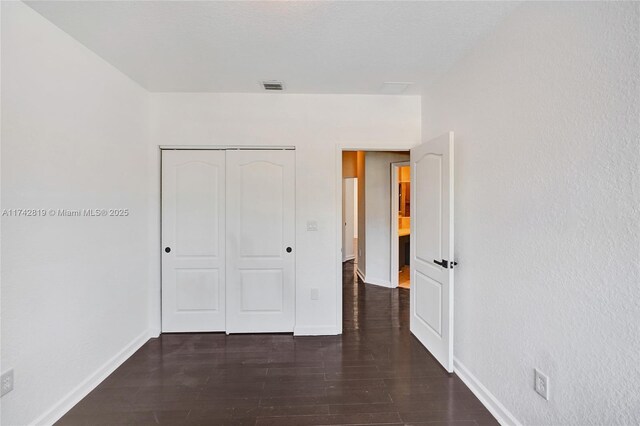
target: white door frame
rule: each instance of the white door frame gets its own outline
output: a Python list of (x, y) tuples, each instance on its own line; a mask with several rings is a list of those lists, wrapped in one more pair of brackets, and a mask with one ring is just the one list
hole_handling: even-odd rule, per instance
[(390, 224), (391, 230), (391, 245), (390, 280), (392, 288), (397, 288), (399, 283), (399, 275), (397, 271), (399, 270), (399, 241), (398, 228), (399, 190), (398, 186), (399, 180), (399, 172), (401, 167), (410, 166), (409, 160), (404, 162), (391, 163), (391, 220)]
[(335, 177), (336, 199), (336, 257), (335, 261), (336, 269), (336, 328), (339, 334), (342, 334), (343, 328), (343, 315), (342, 308), (343, 304), (342, 289), (343, 285), (342, 268), (342, 200), (343, 193), (342, 186), (342, 155), (343, 151), (390, 151), (394, 152), (407, 151), (421, 143), (418, 141), (403, 141), (394, 143), (364, 142), (349, 142), (336, 144), (336, 173)]

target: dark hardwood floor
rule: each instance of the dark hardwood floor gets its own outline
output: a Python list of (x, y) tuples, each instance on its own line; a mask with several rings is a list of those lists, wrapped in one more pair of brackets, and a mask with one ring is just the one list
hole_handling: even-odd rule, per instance
[(447, 374), (409, 332), (409, 289), (384, 289), (354, 280), (354, 262), (344, 264), (344, 332), (342, 336), (298, 337), (283, 335), (165, 334), (147, 343), (58, 422), (59, 425), (136, 425), (159, 424), (192, 425), (242, 425), (411, 424), (496, 425), (496, 421), (457, 376)]

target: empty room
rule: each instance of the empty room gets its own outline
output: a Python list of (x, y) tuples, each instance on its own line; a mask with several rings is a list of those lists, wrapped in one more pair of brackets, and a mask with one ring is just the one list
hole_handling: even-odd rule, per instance
[(640, 2), (330, 1), (20, 1), (0, 1), (0, 423), (4, 426), (47, 425), (536, 425), (640, 425)]

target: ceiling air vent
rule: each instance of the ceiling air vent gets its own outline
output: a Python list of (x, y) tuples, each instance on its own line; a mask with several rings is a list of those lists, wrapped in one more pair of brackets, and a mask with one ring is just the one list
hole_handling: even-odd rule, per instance
[(281, 91), (284, 89), (284, 85), (282, 81), (279, 81), (271, 80), (269, 81), (262, 81), (261, 83), (265, 91)]

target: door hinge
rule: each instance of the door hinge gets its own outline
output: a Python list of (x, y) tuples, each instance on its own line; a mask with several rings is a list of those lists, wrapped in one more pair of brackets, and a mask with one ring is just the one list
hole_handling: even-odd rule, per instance
[(440, 261), (434, 259), (433, 262), (437, 264), (446, 269), (453, 269), (457, 264), (457, 262), (453, 261), (454, 262), (450, 262), (447, 260), (443, 259)]

